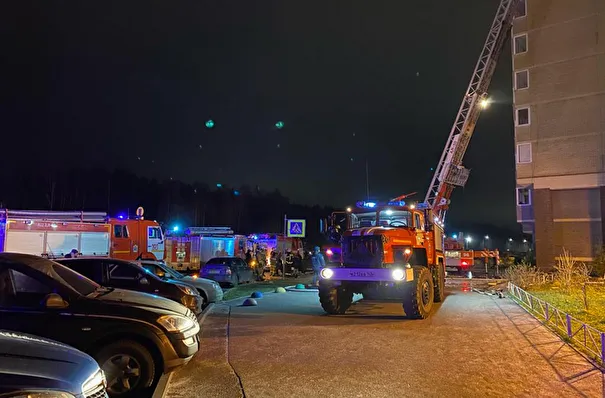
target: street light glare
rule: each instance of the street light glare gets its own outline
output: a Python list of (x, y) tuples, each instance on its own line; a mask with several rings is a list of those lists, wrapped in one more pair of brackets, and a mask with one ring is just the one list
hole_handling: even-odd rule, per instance
[(466, 237), (465, 240), (470, 243), (472, 240), (473, 239), (469, 236), (470, 237)]
[(484, 238), (487, 240), (488, 240), (491, 238), (487, 235), (486, 234)]

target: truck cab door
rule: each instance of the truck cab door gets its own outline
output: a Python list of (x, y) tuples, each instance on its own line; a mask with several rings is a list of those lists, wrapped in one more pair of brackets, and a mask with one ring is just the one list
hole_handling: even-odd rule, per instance
[(163, 260), (165, 255), (165, 244), (163, 234), (159, 226), (147, 226), (147, 252), (151, 253), (155, 256), (157, 260)]
[(130, 232), (126, 224), (127, 223), (116, 223), (112, 225), (111, 248), (111, 257), (121, 259), (131, 259), (131, 241)]

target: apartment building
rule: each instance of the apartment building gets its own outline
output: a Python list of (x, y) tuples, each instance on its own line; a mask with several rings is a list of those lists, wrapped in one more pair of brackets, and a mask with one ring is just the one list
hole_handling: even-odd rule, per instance
[(550, 268), (564, 248), (580, 261), (590, 261), (604, 242), (605, 226), (603, 219), (605, 212), (605, 0), (525, 0), (514, 22), (512, 35), (516, 169), (517, 218), (524, 231), (533, 235), (538, 267)]

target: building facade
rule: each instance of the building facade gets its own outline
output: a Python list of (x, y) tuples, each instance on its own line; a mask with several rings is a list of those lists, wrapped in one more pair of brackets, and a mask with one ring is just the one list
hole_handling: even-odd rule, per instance
[(538, 267), (550, 268), (564, 248), (580, 261), (590, 261), (603, 245), (605, 233), (605, 127), (605, 0), (525, 0), (514, 22), (512, 35), (515, 138), (517, 218), (525, 233), (533, 234)]

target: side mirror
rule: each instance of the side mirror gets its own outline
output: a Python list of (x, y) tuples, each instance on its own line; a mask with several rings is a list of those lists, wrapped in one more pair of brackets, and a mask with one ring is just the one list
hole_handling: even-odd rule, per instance
[(149, 280), (145, 277), (143, 277), (139, 279), (139, 283), (142, 285), (149, 285)]
[(46, 308), (53, 309), (63, 309), (68, 307), (69, 305), (61, 296), (55, 293), (50, 293), (45, 297), (44, 304)]

